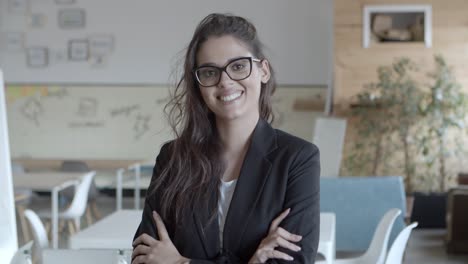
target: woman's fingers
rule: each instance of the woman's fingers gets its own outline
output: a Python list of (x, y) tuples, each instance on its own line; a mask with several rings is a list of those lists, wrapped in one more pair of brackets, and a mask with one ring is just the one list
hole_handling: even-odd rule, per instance
[(293, 259), (293, 257), (287, 254), (277, 250), (270, 250), (265, 252), (266, 259), (282, 259), (292, 261)]
[(280, 227), (277, 230), (277, 231), (279, 235), (287, 240), (295, 242), (299, 242), (302, 238), (302, 236), (294, 234), (291, 233), (284, 229)]
[(137, 256), (141, 255), (145, 255), (151, 252), (151, 248), (143, 244), (140, 244), (133, 250), (132, 254), (131, 259), (133, 259)]
[(162, 219), (156, 211), (153, 211), (153, 218), (156, 224), (158, 232), (159, 237), (161, 241), (170, 240), (169, 236)]
[(302, 249), (298, 246), (288, 241), (282, 237), (277, 237), (276, 241), (277, 245), (282, 247), (285, 248), (289, 249), (296, 252), (301, 250)]
[(278, 227), (282, 220), (284, 220), (289, 213), (290, 212), (290, 208), (289, 208), (284, 211), (277, 217), (273, 220), (270, 226), (270, 230), (269, 228), (270, 233), (275, 231)]
[(147, 259), (147, 256), (145, 255), (142, 255), (138, 256), (134, 259), (132, 260), (131, 264), (142, 264), (146, 263)]
[(157, 242), (158, 242), (157, 240), (145, 233), (141, 235), (136, 239), (135, 239), (132, 245), (135, 247), (135, 246), (140, 244), (144, 244), (148, 246), (152, 246), (153, 245)]

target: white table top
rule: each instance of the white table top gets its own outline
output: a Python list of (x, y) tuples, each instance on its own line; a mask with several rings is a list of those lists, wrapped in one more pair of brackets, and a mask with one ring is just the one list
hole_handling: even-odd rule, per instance
[[(132, 249), (132, 239), (141, 220), (142, 210), (119, 210), (104, 218), (87, 228), (75, 234), (70, 237), (70, 249), (76, 249), (96, 248), (105, 249)], [(320, 213), (320, 229), (319, 248), (326, 248), (334, 245), (335, 241), (335, 213)]]
[(71, 236), (69, 242), (70, 249), (89, 249), (93, 248), (106, 249), (132, 249), (133, 237), (141, 220), (142, 210), (119, 210), (104, 218), (85, 229)]
[(51, 191), (55, 187), (59, 186), (64, 183), (69, 181), (78, 180), (86, 173), (79, 173), (57, 172), (37, 172), (18, 174), (13, 174), (14, 187), (26, 188), (31, 189), (35, 191)]
[[(42, 255), (43, 263), (50, 264), (61, 264), (65, 263), (70, 264), (84, 264), (82, 263), (90, 264), (117, 263), (118, 250), (99, 249), (74, 250), (68, 249), (44, 249)], [(131, 263), (131, 251), (124, 251), (124, 257), (129, 264)]]

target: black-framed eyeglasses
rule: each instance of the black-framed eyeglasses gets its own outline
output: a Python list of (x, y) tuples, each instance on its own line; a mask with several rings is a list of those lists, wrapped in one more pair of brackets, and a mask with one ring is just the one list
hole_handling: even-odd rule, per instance
[(221, 79), (222, 73), (223, 71), (226, 72), (230, 79), (237, 81), (243, 80), (247, 78), (251, 75), (252, 69), (252, 62), (261, 62), (261, 60), (256, 58), (250, 57), (241, 57), (232, 60), (223, 67), (219, 67), (211, 65), (207, 65), (201, 66), (197, 68), (193, 71), (195, 78), (200, 86), (206, 87), (218, 85)]

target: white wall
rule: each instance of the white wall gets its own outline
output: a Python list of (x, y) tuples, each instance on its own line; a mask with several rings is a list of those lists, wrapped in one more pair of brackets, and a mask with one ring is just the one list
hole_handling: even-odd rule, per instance
[(0, 195), (0, 216), (0, 263), (9, 263), (12, 257), (16, 251), (18, 246), (17, 237), (17, 230), (15, 216), (15, 211), (13, 193), (13, 187), (11, 173), (10, 153), (8, 135), (8, 130), (6, 112), (5, 97), (3, 83), (3, 74), (0, 68)]
[[(10, 52), (0, 47), (0, 64), (4, 69), (7, 82), (11, 83), (122, 84), (167, 84), (171, 70), (177, 58), (176, 54), (185, 48), (189, 41), (196, 25), (203, 17), (212, 12), (231, 12), (249, 18), (257, 27), (260, 37), (268, 48), (267, 53), (276, 69), (278, 82), (287, 85), (327, 85), (331, 76), (332, 24), (333, 0), (296, 0), (292, 1), (278, 0), (240, 0), (234, 1), (200, 0), (194, 1), (176, 0), (168, 1), (146, 0), (133, 1), (123, 0), (75, 0), (73, 5), (57, 5), (55, 0), (17, 0), (29, 4), (29, 10), (24, 14), (15, 14), (10, 11), (6, 4), (10, 0), (0, 0), (5, 8), (0, 9), (0, 16), (3, 16), (1, 32), (23, 32), (25, 48), (33, 46), (49, 47), (49, 66), (37, 69), (26, 67), (25, 52)], [(75, 62), (67, 61), (67, 44), (70, 39), (85, 39), (93, 34), (111, 34), (115, 39), (115, 49), (102, 65), (92, 66), (89, 61)], [(86, 26), (80, 29), (60, 29), (57, 24), (57, 14), (59, 9), (68, 8), (83, 8), (86, 12)], [(43, 26), (34, 27), (27, 21), (42, 16), (44, 22)]]

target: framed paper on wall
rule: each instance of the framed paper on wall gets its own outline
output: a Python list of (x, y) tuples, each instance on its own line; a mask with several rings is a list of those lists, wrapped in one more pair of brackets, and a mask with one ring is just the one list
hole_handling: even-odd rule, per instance
[(30, 47), (26, 49), (27, 66), (33, 68), (39, 68), (46, 67), (48, 64), (48, 48), (46, 47), (41, 47), (37, 46), (35, 47)]
[(23, 51), (24, 49), (24, 43), (25, 39), (24, 34), (23, 32), (5, 32), (2, 38), (4, 42), (3, 45), (6, 49), (8, 51), (13, 51), (11, 52), (18, 51)]
[(8, 0), (8, 10), (10, 13), (19, 14), (25, 14), (28, 12), (29, 8), (29, 0)]
[(71, 29), (84, 28), (85, 26), (85, 10), (80, 8), (66, 8), (68, 9), (63, 9), (59, 10), (58, 15), (58, 24), (60, 28), (65, 29)]
[(363, 12), (363, 47), (366, 48), (370, 47), (372, 43), (395, 42), (405, 42), (422, 43), (428, 48), (432, 46), (432, 9), (431, 5), (365, 5)]
[(86, 61), (89, 57), (89, 44), (88, 40), (84, 39), (73, 39), (75, 40), (70, 40), (68, 46), (68, 57), (70, 61)]
[(90, 35), (88, 38), (89, 40), (90, 56), (99, 57), (103, 56), (108, 55), (113, 52), (114, 46), (114, 39), (113, 35), (107, 34), (96, 34), (94, 35)]

